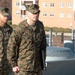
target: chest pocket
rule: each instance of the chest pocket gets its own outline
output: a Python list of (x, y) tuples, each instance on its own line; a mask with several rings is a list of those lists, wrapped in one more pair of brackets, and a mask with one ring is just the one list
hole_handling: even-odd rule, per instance
[(22, 39), (25, 39), (23, 41), (27, 42), (25, 41), (29, 42), (32, 42), (33, 38), (32, 36), (33, 36), (32, 32), (26, 31), (25, 31), (22, 36)]
[(41, 35), (40, 33), (36, 35), (36, 37), (39, 43), (40, 42), (42, 41), (42, 33)]

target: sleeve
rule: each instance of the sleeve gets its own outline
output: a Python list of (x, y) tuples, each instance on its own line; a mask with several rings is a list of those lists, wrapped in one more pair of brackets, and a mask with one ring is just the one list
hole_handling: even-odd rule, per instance
[(44, 50), (44, 57), (46, 60), (46, 37), (44, 27), (43, 23), (42, 26), (43, 24), (42, 29), (42, 36), (43, 36), (41, 44), (41, 50)]
[(8, 57), (9, 62), (12, 66), (13, 67), (17, 66), (17, 57), (18, 59), (17, 51), (19, 51), (18, 46), (17, 42), (18, 44), (19, 42), (19, 35), (18, 37), (19, 34), (17, 33), (20, 33), (15, 30), (14, 29), (9, 39), (8, 46), (7, 55), (7, 59)]
[(43, 37), (41, 47), (42, 50), (44, 50), (44, 56), (46, 60), (46, 41), (45, 30), (43, 33)]
[(41, 48), (40, 47), (41, 50), (41, 62), (42, 70), (46, 69), (45, 68), (45, 64), (46, 56), (46, 37), (44, 27), (43, 23), (41, 26), (42, 34), (41, 33), (42, 37), (41, 46), (40, 44)]

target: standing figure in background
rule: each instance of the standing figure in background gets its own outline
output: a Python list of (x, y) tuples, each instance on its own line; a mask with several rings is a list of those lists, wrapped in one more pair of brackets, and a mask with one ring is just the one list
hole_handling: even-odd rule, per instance
[(9, 66), (7, 58), (7, 47), (8, 41), (13, 29), (12, 28), (11, 26), (7, 24), (8, 19), (9, 15), (9, 9), (4, 7), (0, 7), (0, 75), (9, 75), (9, 71), (8, 73), (9, 69)]
[(19, 24), (15, 30), (13, 30), (11, 37), (9, 40), (8, 47), (8, 54), (7, 52), (8, 56), (7, 54), (10, 64), (11, 62), (13, 72), (18, 74), (21, 75), (42, 75), (43, 64), (42, 55), (42, 50), (43, 52), (44, 60), (45, 62), (46, 54), (46, 38), (45, 33), (44, 26), (42, 22), (38, 20), (40, 12), (39, 7), (37, 4), (30, 4), (32, 5), (27, 5), (26, 8), (26, 18), (27, 16), (26, 20), (23, 21), (19, 23)]

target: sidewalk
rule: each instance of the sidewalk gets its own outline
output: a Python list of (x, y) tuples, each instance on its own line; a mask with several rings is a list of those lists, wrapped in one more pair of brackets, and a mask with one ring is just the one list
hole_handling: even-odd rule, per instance
[[(72, 33), (64, 33), (64, 36), (72, 36)], [(51, 33), (49, 31), (48, 31), (44, 32), (48, 35)], [(57, 35), (61, 35), (62, 32), (57, 32)], [(56, 33), (54, 32), (52, 32), (53, 35), (56, 35)]]

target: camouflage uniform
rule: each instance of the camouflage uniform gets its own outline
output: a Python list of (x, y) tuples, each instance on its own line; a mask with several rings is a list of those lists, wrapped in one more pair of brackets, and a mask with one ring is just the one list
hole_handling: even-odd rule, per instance
[(14, 30), (13, 31), (13, 32), (9, 40), (8, 49), (9, 47), (8, 54), (8, 58), (13, 67), (17, 65), (19, 66), (20, 70), (19, 75), (35, 75), (37, 72), (37, 75), (42, 75), (38, 73), (41, 73), (42, 69), (42, 65), (41, 54), (41, 50), (44, 50), (45, 58), (46, 56), (46, 40), (44, 28), (43, 24), (39, 20), (34, 24), (36, 25), (32, 26), (28, 25), (27, 20), (25, 20), (21, 22), (18, 27)]
[(4, 27), (0, 27), (0, 75), (8, 75), (9, 65), (8, 67), (9, 63), (8, 65), (7, 54), (7, 48), (8, 40), (10, 36), (11, 32), (12, 34), (12, 29), (7, 23)]

